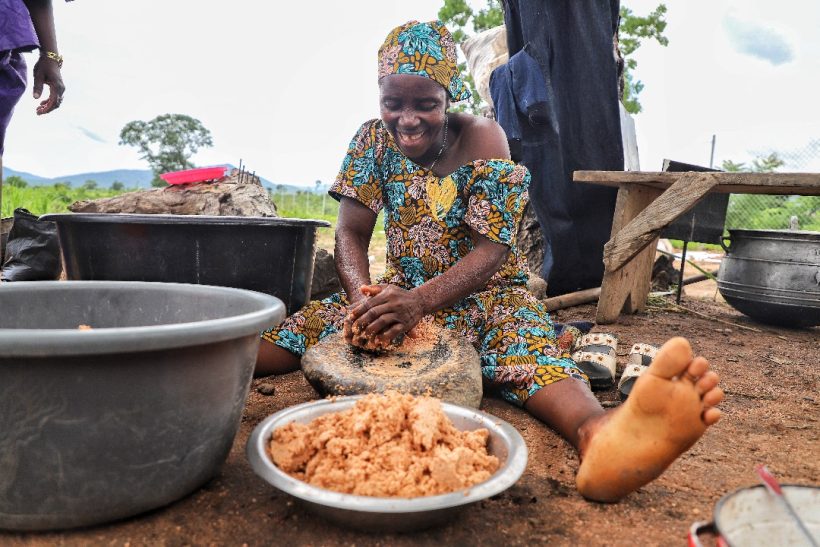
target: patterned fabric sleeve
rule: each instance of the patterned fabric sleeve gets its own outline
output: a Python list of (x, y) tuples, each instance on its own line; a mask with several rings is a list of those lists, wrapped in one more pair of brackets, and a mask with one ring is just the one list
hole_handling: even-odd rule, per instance
[(352, 140), (350, 144), (340, 170), (329, 192), (332, 197), (340, 201), (342, 196), (354, 199), (378, 214), (383, 206), (382, 195), (379, 172), (379, 165), (384, 152), (385, 141), (379, 120), (370, 120), (362, 125)]
[(510, 160), (483, 160), (475, 163), (474, 173), (465, 190), (468, 201), (465, 221), (472, 228), (492, 241), (510, 246), (514, 243), (517, 229), (527, 197), (527, 191), (530, 181), (530, 175), (525, 166), (516, 164)]

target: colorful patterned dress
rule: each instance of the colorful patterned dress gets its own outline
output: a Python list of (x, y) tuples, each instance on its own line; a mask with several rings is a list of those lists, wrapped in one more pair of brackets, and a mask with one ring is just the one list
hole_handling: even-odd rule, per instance
[[(371, 120), (362, 126), (352, 141), (339, 174), (330, 191), (333, 197), (355, 199), (377, 213), (383, 210), (387, 245), (387, 269), (378, 281), (412, 289), (445, 272), (473, 248), (470, 228), (495, 242), (509, 246), (511, 251), (505, 264), (490, 279), (485, 289), (435, 313), (431, 320), (468, 338), (480, 354), (483, 374), (488, 388), (497, 388), (508, 401), (521, 405), (542, 386), (570, 377), (587, 380), (570, 357), (572, 337), (558, 339), (545, 307), (525, 288), (528, 277), (525, 260), (515, 245), (516, 230), (526, 198), (529, 174), (526, 168), (508, 160), (475, 160), (460, 167), (442, 180), (404, 156), (380, 120)], [(342, 292), (321, 301), (313, 301), (279, 325), (263, 333), (263, 338), (299, 356), (324, 337), (341, 329), (347, 300)]]

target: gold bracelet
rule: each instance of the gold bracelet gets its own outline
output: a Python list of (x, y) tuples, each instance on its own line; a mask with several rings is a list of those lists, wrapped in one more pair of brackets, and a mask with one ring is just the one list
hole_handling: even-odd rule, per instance
[(63, 64), (63, 57), (56, 52), (48, 51), (41, 51), (41, 56), (49, 59), (54, 61), (58, 64), (58, 68), (62, 68)]

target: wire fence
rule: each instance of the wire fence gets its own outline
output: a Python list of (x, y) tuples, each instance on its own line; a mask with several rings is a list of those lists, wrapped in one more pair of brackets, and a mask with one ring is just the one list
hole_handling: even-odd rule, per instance
[(339, 205), (337, 201), (328, 195), (326, 189), (316, 191), (312, 190), (305, 190), (291, 191), (277, 190), (269, 191), (270, 196), (277, 208), (278, 213), (283, 217), (300, 218), (311, 218), (328, 220), (334, 223), (338, 214)]
[[(758, 194), (732, 194), (729, 200), (725, 225), (726, 229), (736, 228), (749, 229), (786, 229), (794, 226), (794, 219), (796, 219), (797, 227), (802, 230), (820, 231), (820, 196), (782, 196)], [(777, 152), (778, 164), (776, 172), (820, 172), (820, 139), (816, 139), (803, 148), (789, 152)]]

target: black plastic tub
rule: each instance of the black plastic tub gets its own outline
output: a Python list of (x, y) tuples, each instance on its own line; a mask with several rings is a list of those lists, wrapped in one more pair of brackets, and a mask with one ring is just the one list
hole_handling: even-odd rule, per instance
[(310, 294), (317, 228), (331, 226), (327, 221), (270, 217), (231, 217), (225, 216), (68, 213), (43, 215), (42, 219), (56, 222), (67, 276), (71, 280), (155, 281), (224, 286), (256, 291), (275, 296), (284, 302), (288, 314), (295, 312), (310, 300)]

